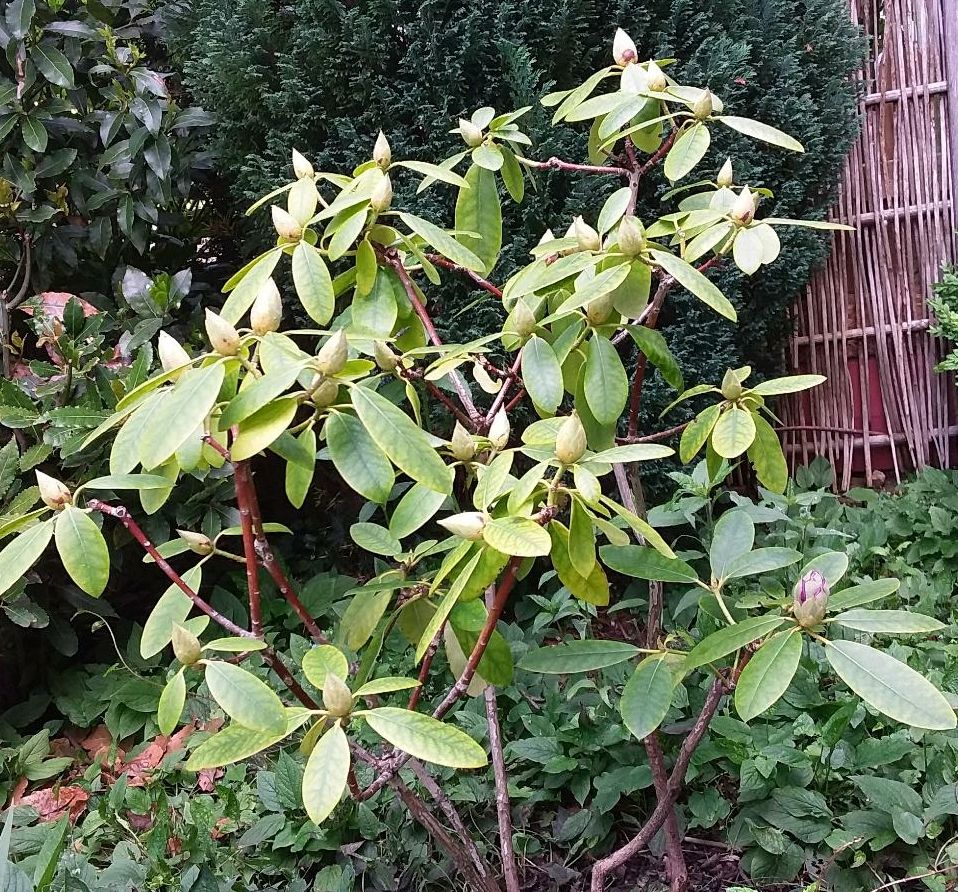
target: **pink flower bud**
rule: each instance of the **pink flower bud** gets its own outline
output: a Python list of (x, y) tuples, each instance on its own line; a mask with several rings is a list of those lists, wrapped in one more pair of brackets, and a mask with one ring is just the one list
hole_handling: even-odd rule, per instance
[(803, 628), (808, 628), (819, 625), (824, 618), (829, 594), (829, 585), (823, 574), (817, 570), (811, 570), (800, 579), (794, 590), (793, 613), (796, 619)]

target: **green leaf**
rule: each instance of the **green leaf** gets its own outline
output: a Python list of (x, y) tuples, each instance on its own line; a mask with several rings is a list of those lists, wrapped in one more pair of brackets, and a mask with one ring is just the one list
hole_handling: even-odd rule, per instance
[(770, 572), (793, 564), (802, 558), (802, 553), (793, 549), (780, 547), (767, 547), (756, 549), (730, 561), (725, 568), (725, 578), (739, 578), (747, 576)]
[(299, 404), (297, 398), (292, 396), (277, 399), (255, 412), (238, 424), (238, 432), (230, 447), (232, 461), (243, 461), (251, 458), (271, 445), (291, 424), (296, 414)]
[(569, 552), (569, 532), (559, 521), (554, 521), (549, 524), (549, 533), (552, 540), (551, 560), (561, 583), (578, 599), (599, 606), (606, 606), (609, 602), (609, 583), (603, 568), (596, 562), (588, 576), (584, 576), (577, 571), (572, 563)]
[(496, 178), (492, 172), (474, 163), (466, 172), (466, 181), (469, 185), (469, 189), (460, 189), (456, 202), (456, 228), (462, 232), (475, 232), (478, 237), (470, 235), (457, 235), (456, 240), (467, 248), (482, 261), (481, 273), (488, 274), (496, 264), (502, 244), (502, 208), (499, 202), (499, 192), (496, 188)]
[(825, 376), (819, 375), (796, 375), (778, 378), (763, 382), (751, 388), (751, 392), (764, 396), (772, 396), (800, 392), (818, 386), (827, 380)]
[(872, 633), (927, 633), (939, 631), (947, 626), (932, 617), (903, 610), (884, 610), (850, 609), (839, 614), (833, 618), (834, 622), (850, 629)]
[(332, 280), (324, 259), (318, 250), (304, 241), (300, 241), (293, 252), (292, 263), (292, 271), (295, 290), (307, 314), (319, 325), (326, 325), (332, 317), (335, 309), (335, 295)]
[(797, 152), (805, 152), (802, 144), (792, 137), (777, 129), (766, 124), (747, 118), (735, 116), (717, 115), (712, 118), (721, 122), (732, 129), (758, 140), (783, 148)]
[(683, 464), (689, 463), (699, 452), (708, 439), (712, 432), (721, 412), (721, 404), (713, 404), (702, 411), (692, 420), (682, 433), (679, 452), (680, 458)]
[[(297, 461), (288, 461), (286, 466), (285, 487), (287, 498), (294, 507), (301, 508), (304, 503), (314, 476), (315, 464), (308, 467)], [(315, 456), (316, 452), (316, 433), (314, 427), (308, 427), (299, 434), (295, 441), (308, 453)]]
[(195, 749), (186, 763), (185, 768), (191, 771), (199, 771), (210, 768), (215, 768), (242, 761), (255, 754), (272, 746), (293, 732), (310, 718), (309, 710), (298, 708), (288, 708), (284, 710), (285, 727), (281, 733), (269, 733), (253, 730), (238, 724), (232, 724), (213, 735)]
[(728, 566), (744, 555), (752, 549), (754, 543), (755, 531), (754, 523), (749, 515), (742, 509), (732, 509), (723, 514), (716, 523), (709, 551), (710, 565), (712, 576), (717, 579), (723, 579), (728, 573)]
[(624, 687), (619, 705), (619, 711), (627, 728), (640, 741), (656, 730), (665, 718), (670, 708), (674, 686), (674, 679), (665, 655), (652, 655), (642, 660)]
[(680, 367), (661, 332), (643, 325), (628, 325), (627, 329), (638, 347), (645, 355), (659, 370), (664, 380), (676, 391), (682, 391), (684, 387), (683, 375)]
[[(406, 226), (421, 237), (441, 254), (453, 262), (468, 269), (481, 273), (486, 271), (486, 263), (447, 232), (429, 221), (407, 213), (398, 213), (399, 217)], [(464, 194), (469, 194), (473, 191), (479, 192), (478, 188)]]
[(26, 530), (6, 545), (0, 553), (0, 595), (9, 590), (13, 585), (24, 577), (27, 572), (39, 558), (49, 543), (54, 531), (54, 521), (48, 519)]
[(871, 581), (847, 588), (830, 596), (828, 603), (829, 612), (837, 610), (846, 610), (886, 598), (898, 591), (900, 584), (900, 580), (888, 578)]
[(362, 713), (370, 727), (378, 734), (393, 745), (416, 758), (432, 763), (455, 768), (479, 768), (488, 764), (484, 749), (464, 732), (429, 716), (405, 709), (390, 707), (382, 707)]
[(434, 164), (417, 161), (398, 161), (393, 164), (394, 167), (404, 167), (428, 177), (453, 185), (468, 189), (469, 185), (466, 179), (453, 171)]
[(350, 487), (364, 497), (378, 504), (385, 504), (395, 483), (395, 473), (385, 453), (376, 443), (359, 420), (353, 416), (333, 411), (326, 422), (325, 431), (330, 456), (337, 470)]
[[(193, 601), (174, 583), (170, 585), (157, 602), (146, 621), (140, 639), (140, 654), (143, 659), (149, 660), (161, 651), (171, 642), (173, 625), (185, 623), (193, 607)], [(198, 564), (181, 575), (183, 582), (194, 592), (198, 591), (202, 581), (202, 565)]]
[(161, 734), (168, 735), (173, 733), (184, 709), (186, 697), (186, 684), (183, 667), (166, 684), (160, 696), (157, 709), (157, 724)]
[(547, 556), (551, 549), (551, 539), (548, 532), (535, 521), (524, 517), (505, 517), (491, 519), (483, 528), (483, 539), (491, 547), (507, 555), (526, 557)]
[(240, 320), (249, 310), (262, 287), (272, 274), (279, 260), (281, 253), (280, 249), (272, 249), (259, 256), (244, 267), (224, 285), (223, 290), (231, 292), (219, 314), (233, 325), (238, 324)]
[(223, 412), (220, 423), (220, 430), (226, 430), (244, 420), (284, 393), (296, 380), (305, 362), (294, 361), (255, 379), (247, 379), (250, 383), (246, 386), (228, 403)]
[(711, 445), (719, 456), (729, 459), (737, 458), (750, 447), (756, 437), (756, 427), (752, 413), (747, 410), (734, 406), (722, 412), (713, 429), (711, 437)]
[(74, 85), (74, 74), (68, 58), (54, 46), (47, 44), (37, 44), (30, 49), (30, 56), (37, 68), (48, 81), (58, 86), (72, 89)]
[(283, 704), (273, 690), (256, 676), (237, 665), (219, 661), (207, 661), (205, 665), (205, 679), (211, 695), (225, 712), (236, 722), (252, 730), (275, 734), (285, 731), (287, 721)]
[(711, 138), (708, 127), (701, 122), (697, 122), (680, 134), (667, 154), (663, 168), (664, 175), (672, 182), (682, 179), (695, 168), (702, 159), (709, 148)]
[(613, 447), (603, 450), (588, 458), (588, 462), (617, 463), (628, 463), (653, 460), (669, 457), (675, 453), (671, 448), (657, 444), (638, 443)]
[(595, 671), (628, 661), (640, 652), (638, 648), (626, 642), (611, 640), (587, 639), (538, 648), (527, 652), (519, 662), (518, 667), (527, 671), (548, 674), (566, 674)]
[(830, 588), (836, 585), (846, 573), (849, 563), (848, 555), (842, 552), (825, 552), (808, 562), (802, 569), (799, 575), (800, 578), (815, 570), (819, 571), (825, 578)]
[(409, 689), (417, 687), (421, 684), (417, 679), (395, 676), (387, 676), (371, 680), (356, 690), (353, 694), (354, 698), (358, 698)]
[(655, 251), (653, 257), (654, 262), (668, 273), (681, 285), (721, 315), (733, 321), (737, 321), (737, 315), (733, 306), (715, 285), (700, 272), (680, 258), (666, 251)]
[(895, 720), (914, 727), (932, 730), (953, 730), (958, 724), (954, 711), (942, 694), (925, 678), (905, 664), (871, 647), (853, 641), (829, 641), (825, 649), (826, 656), (833, 669), (851, 690), (879, 712)]
[[(23, 39), (28, 33), (36, 11), (35, 0), (12, 0), (6, 8), (6, 24), (13, 37), (17, 39)], [(5, 852), (2, 857), (6, 858)]]
[(563, 302), (549, 319), (557, 318), (585, 306), (595, 299), (616, 291), (629, 277), (633, 264), (627, 263), (620, 263), (589, 278), (581, 278), (576, 281), (576, 288), (573, 294)]
[(465, 563), (460, 566), (458, 574), (439, 603), (422, 632), (415, 652), (415, 662), (419, 663), (423, 658), (431, 643), (445, 622), (458, 601), (473, 572), (479, 564), (483, 554), (482, 549), (477, 549)]
[(622, 546), (608, 545), (600, 548), (600, 556), (605, 565), (615, 571), (632, 577), (654, 581), (685, 583), (695, 583), (699, 580), (696, 571), (688, 564), (677, 558), (668, 558), (652, 547), (633, 545)]
[(561, 365), (551, 345), (540, 337), (532, 336), (523, 347), (521, 354), (521, 369), (523, 382), (534, 404), (549, 414), (554, 413), (563, 400), (564, 390)]
[(55, 529), (55, 543), (63, 565), (74, 582), (85, 592), (93, 597), (100, 597), (109, 579), (110, 561), (108, 548), (102, 533), (88, 513), (69, 504), (56, 516)]
[(237, 637), (230, 636), (212, 640), (203, 646), (203, 650), (222, 652), (242, 653), (247, 652), (256, 652), (264, 649), (268, 646), (265, 641), (247, 637), (235, 636)]
[(497, 171), (501, 169), (504, 163), (504, 158), (501, 149), (493, 143), (489, 142), (484, 142), (474, 148), (471, 154), (471, 158), (476, 165), (489, 171)]
[(764, 245), (760, 234), (754, 229), (743, 228), (739, 230), (733, 243), (733, 256), (735, 263), (741, 271), (748, 275), (754, 274), (761, 266), (764, 253)]
[(354, 595), (340, 621), (338, 637), (350, 650), (357, 651), (369, 641), (392, 599), (393, 589), (387, 589), (378, 591), (360, 591)]
[(797, 670), (802, 652), (802, 636), (799, 629), (793, 628), (774, 634), (755, 652), (743, 670), (736, 686), (735, 697), (736, 710), (744, 722), (762, 714), (777, 702), (788, 688)]
[(508, 148), (502, 148), (503, 164), (500, 174), (510, 196), (515, 203), (522, 203), (525, 191), (525, 184), (522, 170), (513, 151)]
[(34, 151), (43, 154), (46, 150), (48, 139), (48, 133), (42, 122), (36, 118), (28, 116), (24, 116), (20, 118), (21, 132), (23, 140), (27, 147)]
[(393, 463), (413, 479), (438, 492), (448, 493), (451, 485), (449, 470), (424, 432), (403, 412), (389, 400), (367, 387), (356, 386), (352, 390), (352, 402), (360, 420), (374, 441)]
[(378, 524), (369, 522), (354, 523), (350, 528), (350, 537), (362, 550), (375, 554), (390, 557), (394, 557), (402, 552), (402, 545), (386, 528)]
[(596, 563), (595, 529), (590, 514), (576, 498), (572, 503), (569, 531), (568, 546), (570, 562), (577, 573), (585, 578), (589, 577)]
[(346, 786), (350, 763), (349, 742), (340, 724), (336, 721), (317, 741), (305, 766), (302, 785), (302, 798), (309, 818), (316, 824), (321, 824), (332, 812), (341, 799)]
[(428, 488), (417, 482), (405, 492), (395, 507), (389, 521), (389, 532), (398, 539), (403, 539), (422, 527), (426, 523), (438, 512), (446, 500), (446, 495)]
[(157, 467), (170, 458), (203, 423), (215, 405), (225, 376), (224, 363), (218, 362), (205, 368), (189, 369), (182, 374), (173, 388), (164, 398), (143, 428), (140, 440), (140, 459), (144, 467), (149, 470)]
[(345, 655), (336, 647), (331, 645), (319, 645), (307, 651), (302, 660), (303, 671), (309, 683), (318, 690), (322, 690), (327, 676), (330, 672), (344, 681), (348, 676), (348, 661)]
[(625, 407), (629, 392), (629, 382), (622, 362), (614, 345), (606, 338), (596, 332), (589, 342), (584, 377), (584, 393), (590, 409), (596, 420), (602, 424), (611, 424), (617, 421)]
[(714, 662), (767, 635), (779, 628), (786, 620), (781, 616), (769, 615), (749, 618), (730, 626), (721, 629), (707, 636), (690, 651), (685, 663), (685, 669), (689, 671), (705, 664)]
[(134, 474), (111, 474), (95, 478), (82, 484), (82, 489), (109, 490), (143, 490), (162, 489), (171, 486), (168, 478), (157, 475), (145, 474)]
[(752, 419), (755, 425), (755, 438), (748, 450), (748, 456), (754, 467), (759, 482), (769, 490), (776, 493), (784, 493), (788, 480), (788, 467), (780, 441), (774, 430), (760, 413), (752, 412)]

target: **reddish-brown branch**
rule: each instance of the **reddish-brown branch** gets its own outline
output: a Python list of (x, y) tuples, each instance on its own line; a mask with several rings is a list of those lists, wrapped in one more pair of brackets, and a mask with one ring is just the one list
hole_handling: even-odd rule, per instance
[(638, 170), (639, 177), (641, 177), (662, 160), (671, 148), (678, 134), (678, 129), (673, 129), (657, 150)]
[(415, 710), (421, 698), (424, 687), (426, 682), (446, 624), (444, 622), (437, 631), (433, 639), (430, 643), (423, 657), (418, 676), (419, 685), (412, 690), (408, 703), (407, 708), (411, 710)]
[(529, 168), (559, 170), (589, 174), (608, 175), (613, 175), (625, 177), (629, 176), (629, 170), (625, 167), (578, 164), (564, 161), (556, 157), (552, 157), (544, 161), (539, 161), (523, 158), (522, 163)]
[(491, 424), (497, 413), (504, 403), (512, 386), (519, 378), (521, 367), (521, 352), (519, 352), (508, 372), (500, 390), (493, 401), (485, 417), (485, 426), (487, 427)]
[(484, 278), (474, 271), (455, 263), (440, 255), (431, 253), (425, 255), (429, 261), (435, 265), (458, 273), (467, 277), (480, 288), (492, 294), (502, 300), (503, 292), (498, 287)]
[(238, 637), (255, 638), (252, 632), (242, 628), (221, 614), (194, 591), (166, 561), (132, 517), (125, 506), (114, 506), (97, 499), (89, 499), (86, 505), (92, 509), (117, 519), (152, 558), (160, 570), (189, 597), (196, 607), (233, 635)]
[[(642, 392), (648, 361), (646, 354), (640, 350), (631, 386), (627, 433), (627, 437), (632, 438), (637, 436), (638, 430), (638, 421)], [(645, 319), (642, 324), (651, 329), (656, 328), (660, 311), (666, 296), (674, 280), (670, 277), (664, 277), (661, 281), (649, 306), (644, 314)]]
[(256, 638), (262, 638), (262, 617), (261, 596), (255, 536), (253, 528), (251, 491), (253, 486), (248, 461), (240, 461), (233, 464), (236, 497), (239, 511), (245, 560), (251, 630)]
[(683, 432), (690, 422), (686, 422), (661, 431), (640, 436), (616, 438), (617, 444), (647, 443), (660, 442), (671, 438)]

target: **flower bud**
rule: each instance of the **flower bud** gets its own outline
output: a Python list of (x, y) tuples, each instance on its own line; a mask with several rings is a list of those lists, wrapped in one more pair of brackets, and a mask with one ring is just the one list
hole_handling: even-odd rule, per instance
[(193, 633), (178, 623), (174, 623), (172, 627), (172, 634), (171, 641), (175, 657), (182, 665), (187, 666), (193, 665), (200, 659), (202, 652), (200, 641)]
[(794, 590), (793, 613), (799, 624), (804, 628), (809, 628), (819, 625), (825, 617), (829, 593), (829, 588), (827, 580), (819, 570), (811, 570), (800, 579)]
[(564, 420), (558, 429), (555, 450), (556, 457), (563, 465), (571, 465), (580, 459), (587, 449), (587, 439), (585, 430), (577, 414), (573, 413)]
[(438, 521), (439, 525), (443, 527), (453, 534), (461, 538), (472, 541), (480, 539), (484, 528), (487, 522), (486, 516), (483, 512), (472, 511), (460, 513)]
[(580, 215), (573, 220), (573, 233), (578, 242), (580, 249), (585, 250), (597, 251), (601, 250), (601, 240), (598, 232), (584, 221), (583, 217)]
[(747, 186), (744, 186), (735, 201), (730, 212), (732, 219), (743, 225), (747, 225), (753, 218), (756, 210), (754, 197)]
[(697, 120), (705, 120), (712, 114), (714, 109), (712, 93), (706, 88), (701, 95), (692, 105), (691, 112)]
[(466, 429), (457, 421), (456, 422), (450, 442), (450, 451), (455, 458), (460, 461), (469, 461), (476, 455), (476, 447), (474, 439)]
[(318, 408), (324, 408), (330, 405), (336, 400), (339, 390), (339, 385), (335, 380), (329, 379), (323, 379), (311, 390), (311, 402)]
[(731, 158), (727, 158), (716, 178), (716, 184), (721, 187), (729, 187), (734, 183), (733, 168)]
[(634, 257), (641, 253), (646, 247), (645, 231), (641, 222), (634, 215), (626, 215), (621, 221), (618, 228), (617, 242), (620, 250), (627, 256)]
[(668, 82), (666, 75), (654, 60), (648, 61), (647, 69), (649, 80), (649, 90), (655, 92), (661, 92), (667, 88)]
[(492, 422), (488, 433), (488, 437), (497, 451), (503, 449), (508, 443), (511, 432), (511, 428), (509, 420), (504, 408), (500, 408)]
[(613, 48), (612, 52), (614, 61), (619, 65), (627, 65), (628, 63), (636, 61), (638, 57), (636, 45), (626, 32), (622, 28), (617, 28), (613, 42)]
[(240, 337), (235, 327), (225, 319), (207, 308), (205, 325), (207, 336), (214, 351), (223, 356), (233, 356), (238, 353), (240, 345)]
[(470, 121), (466, 119), (459, 118), (459, 128), (463, 139), (466, 144), (471, 147), (477, 147), (483, 140), (483, 135), (482, 130)]
[(328, 672), (324, 680), (322, 692), (323, 696), (323, 705), (330, 714), (335, 717), (342, 717), (348, 715), (352, 708), (352, 695), (348, 687), (342, 679), (333, 672)]
[(725, 374), (720, 388), (723, 396), (728, 400), (736, 400), (740, 398), (743, 392), (743, 387), (737, 375), (730, 368)]
[(399, 362), (399, 358), (385, 342), (377, 339), (374, 343), (374, 357), (378, 366), (382, 371), (391, 372), (396, 368)]
[(214, 547), (212, 540), (204, 534), (185, 530), (177, 529), (176, 531), (179, 537), (189, 546), (190, 550), (198, 554), (205, 555), (212, 554)]
[(302, 235), (302, 229), (300, 225), (293, 216), (278, 206), (274, 205), (271, 207), (272, 221), (277, 234), (283, 238), (293, 241), (300, 239)]
[(555, 237), (551, 229), (552, 228), (547, 228), (537, 244), (542, 245), (555, 240)]
[(157, 344), (157, 351), (162, 368), (166, 373), (181, 368), (189, 364), (191, 359), (181, 344), (165, 331), (160, 331)]
[(591, 325), (599, 325), (607, 320), (612, 309), (613, 298), (611, 292), (594, 299), (587, 304), (585, 308), (586, 317)]
[(373, 210), (378, 213), (388, 209), (393, 199), (393, 190), (389, 175), (383, 175), (381, 179), (374, 188), (370, 197), (370, 205)]
[(256, 334), (261, 335), (279, 330), (283, 311), (281, 295), (274, 281), (270, 276), (259, 291), (250, 311), (251, 327)]
[(509, 330), (522, 338), (531, 334), (535, 329), (537, 322), (534, 314), (523, 299), (519, 299), (510, 315)]
[(314, 170), (310, 162), (299, 152), (295, 149), (292, 150), (292, 161), (294, 173), (297, 179), (314, 178)]
[(42, 501), (49, 507), (56, 510), (64, 507), (72, 501), (72, 495), (70, 489), (60, 481), (38, 470), (35, 473), (40, 494)]
[(316, 368), (324, 375), (330, 376), (338, 374), (344, 367), (348, 359), (348, 344), (345, 331), (340, 329), (328, 339), (318, 353), (316, 359)]
[(391, 149), (388, 141), (383, 132), (380, 130), (373, 149), (373, 159), (379, 167), (385, 170), (390, 166), (391, 160)]

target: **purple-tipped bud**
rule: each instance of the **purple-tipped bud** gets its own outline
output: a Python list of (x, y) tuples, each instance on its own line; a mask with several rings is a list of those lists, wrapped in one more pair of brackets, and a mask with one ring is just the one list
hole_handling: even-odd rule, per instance
[(797, 584), (794, 591), (793, 613), (796, 619), (803, 628), (809, 628), (819, 625), (825, 616), (829, 593), (829, 585), (823, 574), (817, 570), (811, 570), (802, 577)]

